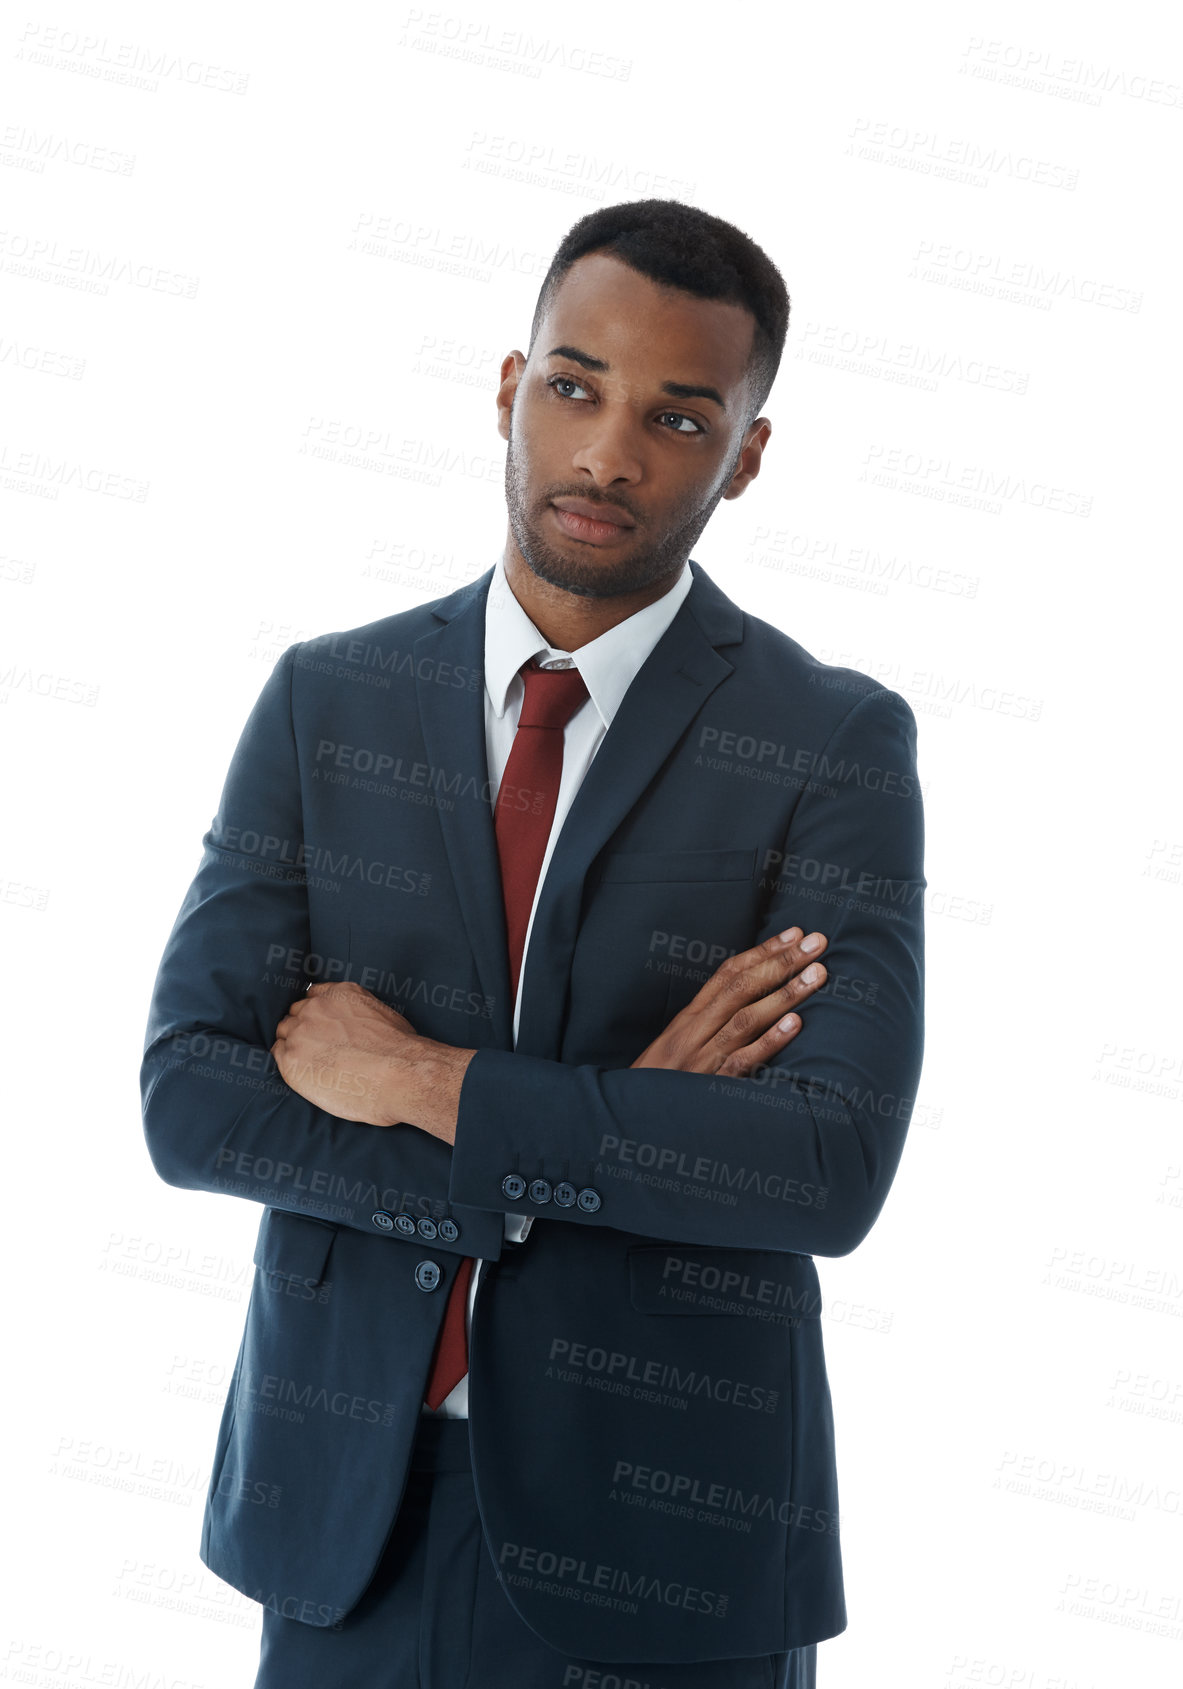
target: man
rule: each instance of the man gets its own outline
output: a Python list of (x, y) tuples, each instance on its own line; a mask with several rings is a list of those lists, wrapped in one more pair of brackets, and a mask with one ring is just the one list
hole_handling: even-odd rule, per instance
[(911, 708), (860, 672), (818, 664), (797, 642), (735, 605), (689, 556), (712, 511), (755, 479), (772, 426), (761, 414), (784, 346), (789, 301), (777, 269), (739, 229), (679, 202), (650, 200), (596, 210), (569, 231), (541, 288), (527, 352), (506, 356), (496, 403), (507, 455), (504, 555), (478, 580), (433, 603), (288, 648), (265, 684), (236, 749), (199, 869), (164, 948), (141, 1069), (145, 1131), (155, 1168), (169, 1183), (263, 1202), (251, 1304), (215, 1451), (200, 1552), (207, 1566), (264, 1607), (258, 1687), (766, 1689), (814, 1682), (815, 1643), (845, 1629), (833, 1429), (814, 1256), (849, 1253), (877, 1219), (900, 1160), (922, 1057), (922, 819)]

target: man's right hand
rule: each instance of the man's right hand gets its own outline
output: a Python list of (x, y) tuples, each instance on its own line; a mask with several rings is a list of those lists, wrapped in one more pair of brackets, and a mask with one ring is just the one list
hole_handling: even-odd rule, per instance
[(757, 1066), (772, 1059), (801, 1030), (801, 1016), (794, 1010), (825, 983), (826, 969), (817, 961), (828, 942), (821, 933), (804, 936), (796, 926), (748, 950), (727, 958), (687, 1005), (630, 1066), (634, 1068), (653, 1067), (732, 1077), (745, 1077)]

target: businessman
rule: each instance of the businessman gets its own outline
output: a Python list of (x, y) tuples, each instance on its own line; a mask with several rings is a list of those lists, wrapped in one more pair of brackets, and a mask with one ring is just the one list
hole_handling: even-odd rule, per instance
[(904, 698), (855, 670), (821, 664), (788, 635), (734, 603), (689, 555), (719, 500), (739, 497), (758, 474), (772, 424), (762, 414), (785, 344), (790, 300), (770, 258), (731, 223), (675, 201), (642, 200), (593, 211), (562, 240), (539, 293), (527, 349), (503, 360), (496, 413), (507, 448), (505, 549), (483, 576), (435, 602), (289, 647), (275, 665), (246, 723), (154, 984), (141, 1073), (144, 1128), (153, 1166), (168, 1183), (262, 1203), (252, 1296), (214, 1453), (200, 1548), (204, 1563), (263, 1610), (257, 1689), (801, 1689), (815, 1682), (816, 1644), (845, 1629), (834, 1430), (814, 1258), (852, 1252), (877, 1220), (899, 1165), (919, 1077), (923, 1037), (923, 830), (914, 717)]

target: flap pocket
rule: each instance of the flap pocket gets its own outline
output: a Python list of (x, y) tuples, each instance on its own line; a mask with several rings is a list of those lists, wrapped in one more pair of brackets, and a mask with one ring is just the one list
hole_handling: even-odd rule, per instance
[(753, 847), (748, 849), (735, 848), (694, 851), (611, 852), (604, 859), (601, 881), (641, 883), (655, 881), (667, 882), (733, 880), (748, 881), (754, 880), (757, 850)]
[(338, 1228), (330, 1222), (269, 1207), (263, 1215), (253, 1257), (255, 1265), (270, 1275), (296, 1279), (318, 1286), (324, 1278), (328, 1257)]
[(821, 1317), (821, 1293), (817, 1271), (812, 1256), (773, 1251), (671, 1243), (631, 1248), (628, 1252), (631, 1301), (638, 1312), (662, 1316), (721, 1316), (744, 1317), (775, 1325), (793, 1326), (799, 1319)]

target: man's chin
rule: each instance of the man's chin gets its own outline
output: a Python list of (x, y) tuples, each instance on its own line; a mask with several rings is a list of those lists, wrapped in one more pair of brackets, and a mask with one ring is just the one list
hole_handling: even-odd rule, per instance
[(648, 554), (619, 562), (563, 555), (531, 533), (524, 544), (518, 538), (518, 548), (535, 577), (561, 590), (591, 598), (609, 598), (636, 591), (651, 585), (655, 577)]

